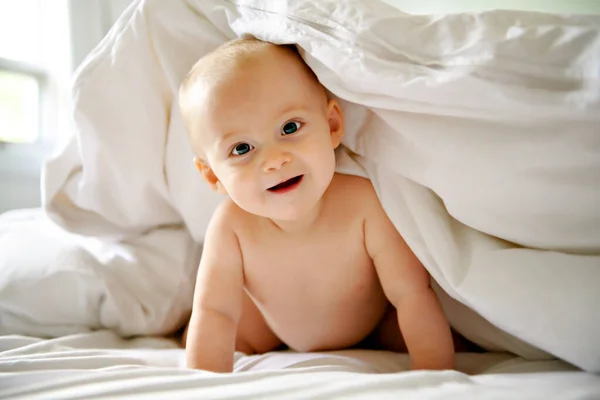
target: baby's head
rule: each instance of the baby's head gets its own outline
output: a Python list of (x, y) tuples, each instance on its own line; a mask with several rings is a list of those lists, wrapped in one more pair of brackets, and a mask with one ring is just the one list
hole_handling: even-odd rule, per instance
[(294, 47), (276, 45), (254, 39), (237, 39), (225, 44), (196, 63), (182, 84), (179, 95), (181, 111), (195, 156), (194, 161), (204, 178), (212, 188), (228, 195), (241, 208), (250, 213), (277, 220), (291, 220), (304, 216), (320, 199), (332, 180), (335, 167), (334, 149), (339, 145), (343, 134), (343, 119), (340, 107), (334, 100), (328, 100), (324, 89)]

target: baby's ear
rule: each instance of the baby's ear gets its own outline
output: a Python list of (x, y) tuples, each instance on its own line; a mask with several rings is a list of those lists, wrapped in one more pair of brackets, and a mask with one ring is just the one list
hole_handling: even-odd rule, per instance
[(327, 113), (330, 132), (332, 143), (334, 149), (340, 145), (342, 138), (344, 134), (344, 126), (343, 113), (337, 101), (333, 99), (328, 101), (327, 109)]
[(209, 185), (212, 189), (222, 194), (226, 194), (226, 190), (218, 179), (214, 172), (206, 161), (198, 157), (194, 157), (193, 161), (199, 171), (204, 179)]

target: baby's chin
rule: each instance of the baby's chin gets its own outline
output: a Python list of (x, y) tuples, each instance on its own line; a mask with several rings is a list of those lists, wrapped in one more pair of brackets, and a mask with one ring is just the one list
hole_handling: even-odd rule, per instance
[(289, 222), (299, 221), (305, 219), (309, 214), (312, 207), (303, 207), (299, 208), (285, 207), (285, 209), (272, 209), (275, 207), (271, 207), (270, 211), (264, 212), (258, 212), (254, 214), (276, 221)]
[(250, 213), (258, 216), (270, 219), (274, 221), (289, 222), (291, 223), (296, 222), (300, 222), (310, 217), (315, 208), (317, 202), (308, 204), (306, 203), (295, 205), (270, 205), (266, 207), (255, 208), (253, 207), (240, 207)]
[(307, 219), (314, 219), (318, 213), (318, 209), (320, 205), (325, 192), (328, 186), (324, 184), (318, 185), (310, 185), (310, 181), (302, 184), (308, 186), (302, 186), (290, 193), (281, 195), (275, 194), (270, 194), (261, 199), (257, 202), (246, 202), (244, 198), (231, 198), (238, 206), (247, 212), (254, 215), (270, 219), (275, 222), (279, 221), (287, 223), (303, 222)]

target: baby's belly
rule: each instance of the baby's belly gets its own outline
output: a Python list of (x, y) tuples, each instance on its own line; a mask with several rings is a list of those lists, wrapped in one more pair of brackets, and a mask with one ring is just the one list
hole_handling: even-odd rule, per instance
[(320, 294), (318, 290), (308, 294), (298, 289), (297, 285), (291, 286), (287, 291), (282, 287), (283, 292), (287, 292), (287, 296), (278, 298), (250, 293), (271, 329), (283, 342), (291, 348), (298, 351), (317, 351), (347, 348), (357, 344), (367, 337), (377, 326), (384, 314), (388, 303), (377, 279), (365, 279), (369, 282), (364, 282), (348, 287), (334, 287)]

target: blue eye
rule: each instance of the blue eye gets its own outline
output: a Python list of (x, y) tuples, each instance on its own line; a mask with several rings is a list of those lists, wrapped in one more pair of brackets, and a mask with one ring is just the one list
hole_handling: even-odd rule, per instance
[(289, 135), (294, 133), (301, 128), (301, 123), (296, 121), (290, 121), (285, 124), (282, 129), (282, 135)]
[(251, 151), (254, 147), (247, 143), (238, 143), (233, 149), (231, 154), (237, 156), (243, 155), (246, 154)]

